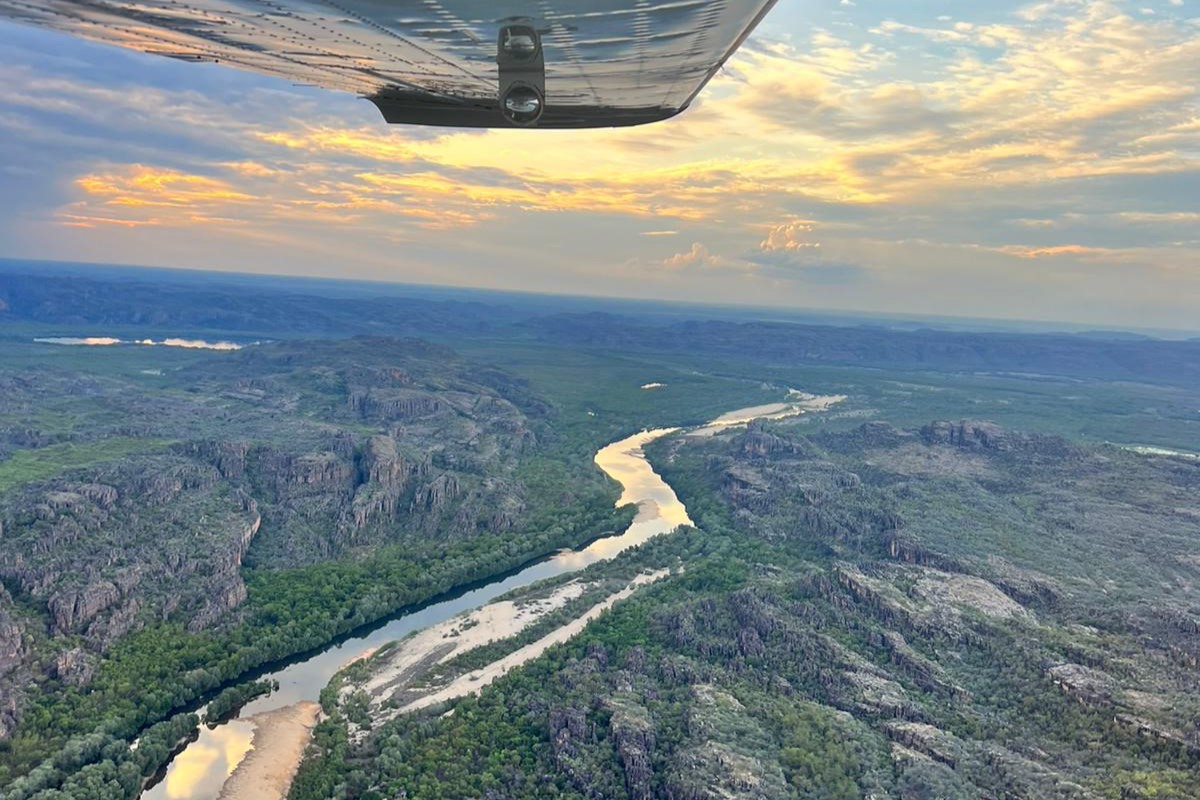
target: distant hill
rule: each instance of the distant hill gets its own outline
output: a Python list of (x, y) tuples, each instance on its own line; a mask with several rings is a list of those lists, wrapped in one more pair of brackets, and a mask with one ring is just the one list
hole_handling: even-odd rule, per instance
[(985, 332), (844, 320), (838, 324), (755, 320), (746, 312), (727, 309), (412, 287), (412, 297), (393, 284), (377, 295), (365, 290), (372, 284), (203, 273), (181, 277), (175, 271), (98, 268), (100, 277), (86, 277), (65, 267), (40, 274), (0, 271), (0, 322), (20, 322), (72, 333), (84, 327), (95, 335), (119, 335), (141, 330), (179, 334), (208, 331), (268, 338), (337, 337), (352, 335), (416, 336), (452, 344), (465, 338), (514, 337), (543, 342), (622, 351), (721, 355), (763, 363), (848, 365), (915, 370), (1012, 373), (1200, 387), (1200, 340), (1164, 340), (1117, 330), (1074, 333)]
[(1069, 334), (978, 333), (929, 330), (902, 331), (872, 327), (837, 327), (776, 323), (739, 323), (697, 320), (663, 325), (646, 324), (632, 317), (593, 313), (540, 318), (523, 323), (543, 339), (609, 349), (716, 354), (763, 363), (805, 363), (939, 371), (1037, 374), (1092, 379), (1145, 382), (1190, 387), (1200, 387), (1200, 340), (1168, 341), (1137, 337), (1105, 339)]

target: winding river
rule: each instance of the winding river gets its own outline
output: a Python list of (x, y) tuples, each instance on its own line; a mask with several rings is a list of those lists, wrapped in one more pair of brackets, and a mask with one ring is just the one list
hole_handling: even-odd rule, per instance
[(278, 690), (243, 707), (240, 717), (211, 729), (202, 725), (199, 737), (171, 762), (162, 781), (146, 790), (141, 797), (153, 800), (208, 800), (219, 796), (224, 783), (250, 749), (254, 724), (245, 717), (315, 699), (341, 667), (362, 653), (482, 605), (511, 590), (539, 580), (577, 571), (591, 564), (608, 559), (651, 538), (692, 522), (672, 488), (655, 473), (644, 457), (643, 446), (679, 429), (670, 428), (644, 431), (602, 448), (595, 456), (595, 464), (624, 487), (618, 506), (633, 502), (639, 509), (631, 525), (621, 534), (596, 540), (580, 550), (561, 552), (504, 577), (396, 617), (369, 632), (343, 640), (307, 658), (263, 676), (279, 683)]

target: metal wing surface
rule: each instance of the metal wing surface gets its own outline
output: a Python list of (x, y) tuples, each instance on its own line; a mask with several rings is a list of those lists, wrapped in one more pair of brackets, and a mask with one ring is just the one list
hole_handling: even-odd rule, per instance
[[(190, 61), (217, 62), (310, 85), (355, 93), (374, 101), (389, 122), (477, 127), (502, 127), (517, 124), (548, 128), (603, 127), (639, 124), (669, 118), (684, 109), (769, 10), (776, 0), (233, 0), (0, 0), (0, 17), (142, 51)], [(537, 69), (505, 73), (505, 39), (529, 44), (511, 32), (532, 31), (537, 47)], [(530, 97), (506, 102), (505, 91), (515, 82), (532, 86)], [(515, 104), (537, 114), (509, 114)]]

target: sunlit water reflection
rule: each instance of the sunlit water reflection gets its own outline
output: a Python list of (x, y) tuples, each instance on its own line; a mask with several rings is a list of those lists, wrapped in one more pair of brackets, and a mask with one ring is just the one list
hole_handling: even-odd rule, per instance
[(144, 796), (158, 796), (182, 800), (199, 796), (197, 792), (212, 786), (211, 796), (215, 797), (224, 782), (250, 750), (254, 727), (252, 723), (242, 720), (232, 720), (212, 730), (204, 729), (204, 734), (174, 759), (167, 772), (165, 779)]
[(242, 349), (245, 345), (228, 341), (211, 342), (204, 340), (179, 338), (127, 340), (111, 337), (36, 337), (33, 341), (37, 343), (71, 346), (106, 346), (129, 345), (174, 347), (188, 349), (203, 349), (223, 351), (232, 351)]

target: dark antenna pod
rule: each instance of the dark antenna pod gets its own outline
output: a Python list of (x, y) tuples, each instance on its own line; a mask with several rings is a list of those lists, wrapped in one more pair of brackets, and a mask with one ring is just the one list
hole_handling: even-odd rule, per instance
[(499, 31), (497, 47), (497, 60), (499, 75), (498, 100), (500, 112), (510, 124), (521, 126), (535, 126), (545, 110), (545, 69), (543, 51), (539, 33), (532, 26), (521, 24), (504, 25)]

